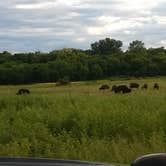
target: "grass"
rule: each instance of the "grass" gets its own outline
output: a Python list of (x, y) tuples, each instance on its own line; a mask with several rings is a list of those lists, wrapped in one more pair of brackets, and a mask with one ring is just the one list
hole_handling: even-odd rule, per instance
[[(117, 80), (113, 81), (107, 80), (84, 82), (75, 82), (67, 86), (56, 86), (50, 83), (44, 84), (39, 84), (15, 86), (0, 86), (0, 156), (7, 156), (42, 157), (68, 159), (72, 159), (94, 161), (110, 163), (129, 163), (139, 156), (144, 154), (156, 152), (166, 152), (166, 77), (159, 77), (157, 78), (150, 78), (135, 80)], [(106, 83), (110, 85), (119, 84), (129, 84), (129, 82), (148, 83), (150, 89), (146, 90), (135, 90), (131, 93), (126, 95), (114, 94), (109, 91), (102, 92), (98, 90), (101, 84)], [(16, 93), (19, 88), (29, 88), (32, 94), (25, 96), (15, 96)], [(160, 84), (160, 91), (153, 90), (153, 84), (156, 82)]]

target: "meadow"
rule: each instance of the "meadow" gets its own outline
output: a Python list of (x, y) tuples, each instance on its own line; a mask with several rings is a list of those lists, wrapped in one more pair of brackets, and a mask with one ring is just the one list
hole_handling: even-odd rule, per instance
[[(73, 82), (69, 85), (65, 86), (56, 86), (55, 83), (45, 83), (29, 85), (11, 86), (0, 86), (0, 156), (9, 156), (40, 157), (83, 160), (94, 161), (109, 163), (129, 163), (137, 157), (149, 153), (166, 151), (166, 77), (156, 77), (158, 78), (134, 79), (115, 79), (84, 82)], [(131, 82), (137, 82), (141, 84), (148, 83), (149, 87), (148, 90), (135, 89), (132, 93), (126, 94), (115, 94), (110, 91), (99, 91), (99, 86), (106, 83), (111, 86), (115, 84), (128, 84)], [(17, 96), (16, 93), (19, 88), (27, 88), (32, 92), (29, 95)], [(159, 83), (160, 89), (155, 91), (152, 87), (155, 82)]]

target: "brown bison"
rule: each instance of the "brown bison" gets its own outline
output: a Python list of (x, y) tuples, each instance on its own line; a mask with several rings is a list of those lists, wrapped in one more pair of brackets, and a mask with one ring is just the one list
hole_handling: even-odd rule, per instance
[(144, 90), (145, 88), (145, 90), (148, 89), (148, 84), (145, 84), (140, 88)]
[(139, 88), (139, 84), (137, 83), (130, 83), (130, 88)]
[(118, 87), (115, 85), (113, 85), (111, 89), (111, 91), (113, 91)]
[(136, 159), (132, 164), (131, 162), (131, 166), (166, 166), (166, 153), (158, 153), (156, 154), (152, 154), (146, 155)]
[(19, 89), (17, 93), (15, 94), (19, 95), (28, 94), (31, 92), (27, 89)]
[(122, 94), (126, 93), (130, 93), (132, 90), (125, 85), (118, 85), (120, 86), (113, 85), (112, 87), (112, 91), (114, 91), (116, 93), (124, 93)]
[(153, 87), (155, 89), (159, 90), (159, 84), (157, 83), (155, 83)]
[(100, 85), (102, 86), (98, 89), (101, 90), (106, 90), (110, 88), (109, 85), (105, 84), (104, 85)]

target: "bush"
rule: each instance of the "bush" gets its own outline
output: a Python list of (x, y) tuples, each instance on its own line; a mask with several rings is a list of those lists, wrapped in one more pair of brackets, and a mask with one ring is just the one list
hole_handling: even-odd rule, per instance
[(69, 85), (70, 83), (70, 81), (68, 77), (64, 77), (64, 78), (58, 80), (58, 83), (57, 81), (56, 86), (60, 86)]

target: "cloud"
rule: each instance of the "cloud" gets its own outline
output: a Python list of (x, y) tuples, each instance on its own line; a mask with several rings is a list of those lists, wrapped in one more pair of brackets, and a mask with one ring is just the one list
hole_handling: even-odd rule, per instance
[(46, 9), (50, 8), (54, 6), (55, 8), (56, 4), (57, 3), (49, 2), (41, 2), (43, 3), (39, 3), (33, 4), (35, 3), (25, 4), (19, 4), (15, 6), (17, 9)]
[(133, 1), (129, 0), (55, 0), (46, 0), (48, 1), (40, 0), (7, 0), (5, 1), (0, 1), (0, 20), (1, 18), (0, 27), (0, 51), (7, 50), (14, 52), (38, 50), (44, 51), (48, 51), (65, 47), (73, 47), (85, 49), (89, 48), (91, 43), (97, 40), (108, 37), (114, 38), (123, 41), (125, 49), (131, 40), (141, 40), (145, 42), (146, 46), (151, 47), (165, 46), (166, 30), (166, 12), (165, 8), (166, 4), (166, 0), (137, 0)]

